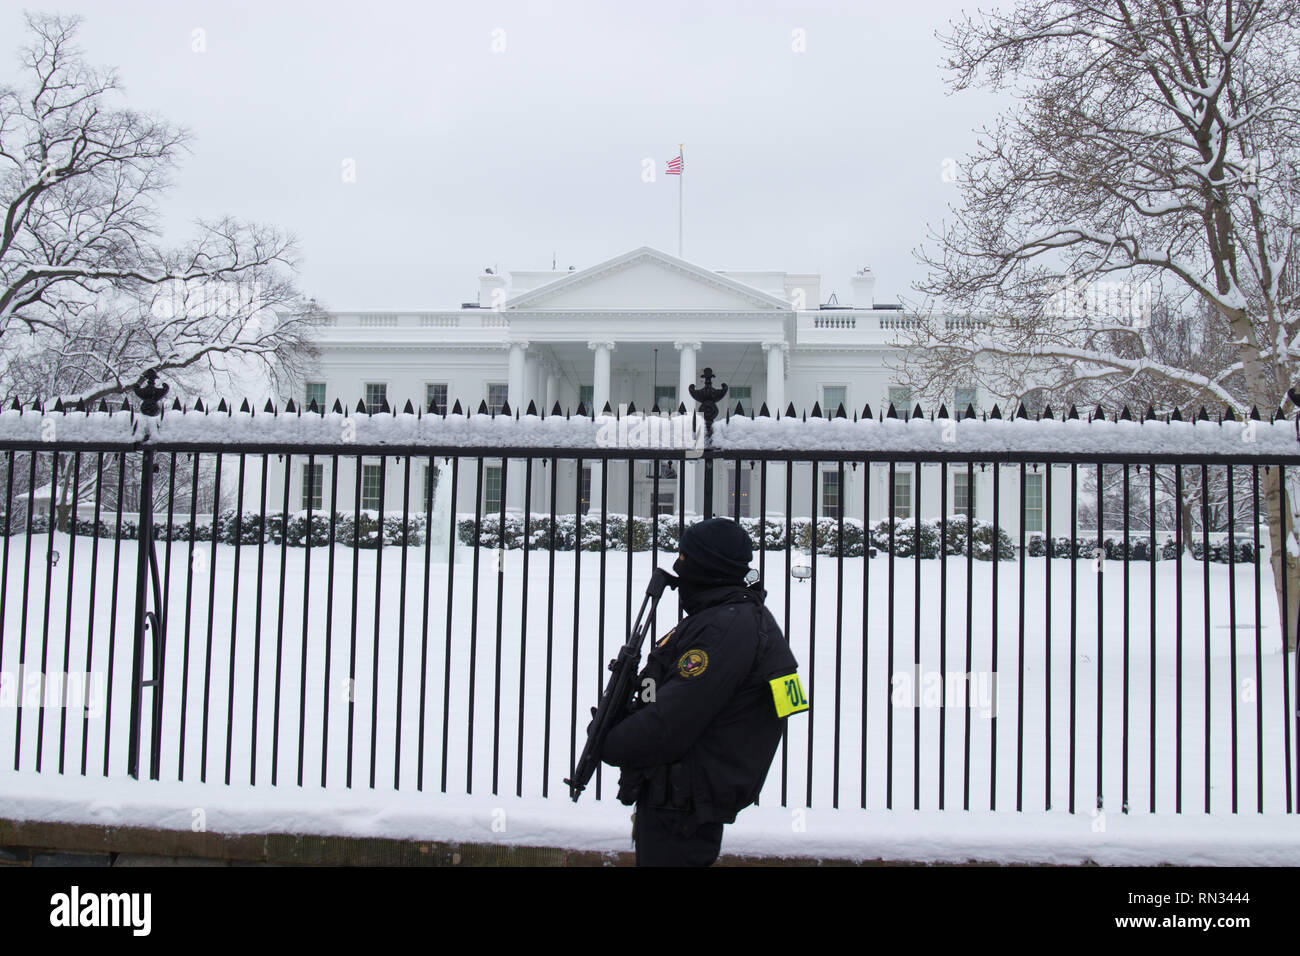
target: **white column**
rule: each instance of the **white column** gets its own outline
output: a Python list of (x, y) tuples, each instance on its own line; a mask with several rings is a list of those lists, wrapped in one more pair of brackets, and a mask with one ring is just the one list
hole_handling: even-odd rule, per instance
[(545, 405), (545, 413), (549, 415), (555, 403), (558, 399), (558, 377), (557, 372), (554, 366), (548, 364), (546, 368), (545, 385), (545, 393), (543, 397)]
[(762, 342), (762, 347), (767, 356), (767, 392), (766, 403), (773, 418), (783, 414), (786, 406), (784, 383), (785, 377), (785, 356), (786, 344), (782, 341)]
[[(687, 417), (696, 408), (696, 404), (689, 394), (689, 386), (696, 383), (696, 364), (697, 352), (701, 346), (700, 341), (686, 340), (676, 340), (673, 345), (679, 352), (679, 381), (678, 402), (685, 405)], [(701, 472), (695, 463), (688, 460), (685, 469), (685, 491), (683, 507), (687, 514), (696, 514), (697, 487)]]
[[(520, 402), (526, 409), (525, 392), (525, 379), (526, 355), (529, 342), (517, 340), (509, 342), (508, 385), (507, 399), (509, 403), (512, 415), (517, 411), (521, 411)], [(506, 506), (508, 510), (518, 512), (522, 511), (524, 497), (522, 484), (524, 475), (523, 462), (518, 460), (507, 460), (506, 465)]]
[(530, 402), (538, 402), (538, 360), (535, 352), (528, 352), (525, 357), (523, 393), (521, 397), (519, 412), (526, 413)]
[[(594, 352), (593, 379), (593, 399), (592, 403), (595, 414), (602, 414), (605, 406), (610, 401), (610, 356), (616, 347), (612, 340), (593, 340), (588, 342), (588, 347)], [(601, 491), (602, 475), (602, 465), (593, 461), (591, 465), (590, 496), (590, 509), (593, 513), (602, 507)]]
[(594, 340), (588, 342), (588, 348), (594, 352), (593, 382), (593, 407), (596, 414), (602, 414), (605, 405), (610, 399), (611, 362), (610, 357), (615, 348), (615, 342), (608, 340)]

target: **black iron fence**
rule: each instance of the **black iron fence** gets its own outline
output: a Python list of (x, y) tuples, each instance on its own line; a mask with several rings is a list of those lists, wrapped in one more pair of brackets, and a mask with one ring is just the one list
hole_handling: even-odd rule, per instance
[(1294, 812), (1300, 779), (1293, 653), (1300, 588), (1285, 554), (1291, 519), (1282, 494), (1300, 462), (1293, 422), (1068, 420), (954, 422), (937, 415), (769, 415), (767, 409), (718, 416), (707, 391), (676, 446), (601, 441), (603, 419), (577, 413), (479, 415), (307, 410), (160, 409), (149, 385), (140, 411), (23, 410), (0, 414), (3, 532), (0, 548), (0, 740), (11, 740), (14, 771), (209, 781), (248, 786), (357, 787), (550, 795), (582, 750), (581, 732), (650, 574), (696, 516), (728, 513), (749, 529), (769, 603), (798, 658), (813, 709), (791, 722), (762, 798), (782, 805), (1147, 812)]

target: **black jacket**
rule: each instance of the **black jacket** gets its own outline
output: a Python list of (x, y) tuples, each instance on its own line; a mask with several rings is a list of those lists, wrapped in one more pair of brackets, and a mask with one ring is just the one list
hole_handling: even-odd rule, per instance
[[(626, 805), (642, 800), (691, 812), (700, 822), (733, 822), (738, 812), (756, 800), (782, 736), (784, 720), (778, 716), (769, 680), (796, 672), (797, 664), (777, 623), (763, 604), (762, 590), (733, 585), (706, 592), (698, 597), (699, 608), (654, 646), (636, 684), (638, 693), (625, 717), (607, 735), (601, 759), (622, 769), (619, 797)], [(648, 680), (653, 681), (653, 695), (646, 690)]]

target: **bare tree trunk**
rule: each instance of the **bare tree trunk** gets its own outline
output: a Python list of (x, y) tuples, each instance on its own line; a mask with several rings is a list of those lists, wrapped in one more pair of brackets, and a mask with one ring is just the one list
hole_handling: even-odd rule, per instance
[(1186, 498), (1178, 503), (1179, 517), (1183, 530), (1182, 535), (1184, 551), (1189, 555), (1193, 555), (1193, 546), (1195, 539), (1195, 532), (1193, 520), (1193, 513), (1194, 503)]
[(1300, 559), (1288, 547), (1294, 536), (1294, 524), (1289, 497), (1281, 482), (1278, 469), (1273, 467), (1266, 469), (1263, 479), (1270, 549), (1270, 561), (1279, 607), (1279, 619), (1284, 622), (1287, 651), (1295, 650), (1297, 634), (1297, 612), (1300, 608)]

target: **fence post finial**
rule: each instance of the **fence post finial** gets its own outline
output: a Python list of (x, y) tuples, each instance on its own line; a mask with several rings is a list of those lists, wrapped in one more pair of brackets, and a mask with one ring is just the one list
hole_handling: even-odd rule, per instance
[(140, 408), (141, 414), (148, 416), (158, 416), (161, 411), (160, 400), (169, 392), (169, 384), (163, 383), (160, 387), (157, 383), (157, 371), (151, 368), (143, 374), (141, 381), (133, 385), (133, 390), (140, 399), (142, 403)]

